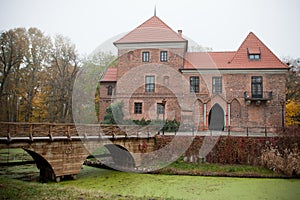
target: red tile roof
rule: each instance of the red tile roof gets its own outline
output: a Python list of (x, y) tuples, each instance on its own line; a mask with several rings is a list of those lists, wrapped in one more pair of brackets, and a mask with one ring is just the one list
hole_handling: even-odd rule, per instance
[[(256, 35), (250, 32), (244, 41), (236, 52), (209, 52), (187, 53), (185, 59), (184, 69), (205, 69), (209, 68), (228, 69), (288, 69), (288, 66), (281, 62), (270, 50)], [(261, 54), (261, 60), (248, 60), (248, 53), (253, 54)]]
[(235, 53), (236, 52), (188, 52), (187, 54), (186, 52), (185, 60), (184, 69), (195, 69), (195, 68), (199, 69), (216, 68), (221, 66), (225, 66)]
[(117, 68), (115, 67), (108, 67), (105, 72), (104, 75), (100, 81), (101, 82), (113, 82), (117, 81)]
[(115, 44), (126, 43), (138, 43), (157, 42), (185, 42), (186, 40), (179, 35), (179, 34), (174, 31), (159, 18), (157, 16), (153, 16), (142, 24), (136, 28), (120, 39), (115, 42)]

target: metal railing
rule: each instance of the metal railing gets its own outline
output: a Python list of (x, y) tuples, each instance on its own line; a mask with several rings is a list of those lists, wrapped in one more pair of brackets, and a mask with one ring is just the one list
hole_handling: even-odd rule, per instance
[(263, 94), (257, 95), (259, 94), (254, 94), (251, 92), (249, 92), (245, 91), (244, 94), (244, 99), (247, 100), (271, 100), (273, 97), (273, 92), (271, 91), (265, 91), (261, 93)]

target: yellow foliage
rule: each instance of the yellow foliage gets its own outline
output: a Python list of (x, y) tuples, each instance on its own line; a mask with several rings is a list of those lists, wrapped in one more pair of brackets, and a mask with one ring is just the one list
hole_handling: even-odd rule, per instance
[(286, 124), (287, 126), (294, 125), (299, 125), (300, 123), (300, 102), (295, 101), (291, 100), (287, 102), (286, 107)]

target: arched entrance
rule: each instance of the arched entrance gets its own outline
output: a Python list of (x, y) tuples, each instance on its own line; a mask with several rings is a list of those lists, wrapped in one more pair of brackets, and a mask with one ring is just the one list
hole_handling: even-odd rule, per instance
[(208, 118), (209, 128), (211, 130), (224, 130), (224, 112), (222, 108), (219, 104), (215, 104), (211, 109), (209, 113), (209, 120)]

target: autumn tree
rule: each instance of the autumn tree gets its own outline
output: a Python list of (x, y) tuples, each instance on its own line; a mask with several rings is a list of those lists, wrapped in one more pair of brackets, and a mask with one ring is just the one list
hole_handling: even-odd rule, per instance
[(1, 45), (0, 52), (0, 121), (24, 121), (28, 122), (35, 121), (68, 122), (72, 122), (72, 108), (71, 110), (73, 84), (79, 68), (79, 57), (76, 52), (75, 45), (67, 38), (60, 35), (56, 36), (52, 41), (50, 37), (44, 35), (42, 31), (36, 28), (30, 28), (27, 30), (23, 28), (16, 28), (1, 33), (0, 40)]
[(26, 29), (22, 28), (15, 28), (1, 33), (0, 40), (1, 47), (0, 52), (0, 113), (2, 114), (1, 119), (7, 121), (17, 121), (17, 117), (18, 101), (20, 93), (19, 90), (19, 84), (21, 84), (19, 78), (19, 71), (23, 63), (25, 54), (28, 48), (28, 39), (26, 33)]
[(287, 80), (286, 85), (287, 83), (286, 92), (286, 103), (287, 101), (286, 108), (286, 124), (289, 125), (293, 125), (300, 124), (300, 58), (296, 59), (288, 58), (284, 58), (283, 61), (284, 62), (290, 67), (290, 69), (287, 76)]
[(40, 117), (40, 113), (44, 113), (45, 105), (44, 99), (40, 98), (41, 97), (39, 93), (42, 91), (42, 87), (44, 86), (45, 78), (42, 74), (44, 70), (48, 67), (49, 59), (49, 55), (51, 51), (51, 41), (50, 37), (44, 35), (39, 29), (35, 28), (29, 28), (27, 34), (28, 34), (29, 46), (28, 50), (25, 55), (24, 66), (21, 74), (23, 82), (22, 85), (22, 92), (25, 109), (24, 110), (25, 115), (24, 117), (24, 121), (29, 122), (32, 117), (33, 119), (33, 111), (35, 111)]

